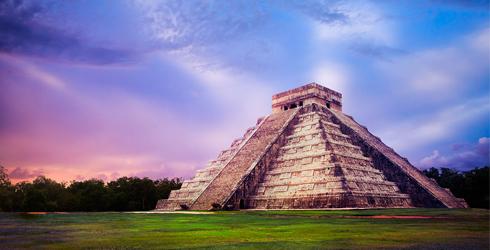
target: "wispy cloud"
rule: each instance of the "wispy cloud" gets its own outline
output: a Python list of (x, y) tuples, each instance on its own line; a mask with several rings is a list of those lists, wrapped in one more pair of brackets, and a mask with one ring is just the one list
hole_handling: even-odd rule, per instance
[[(489, 61), (488, 57), (489, 51), (488, 45), (490, 42), (490, 29), (483, 29), (467, 36), (466, 38), (455, 42), (449, 46), (440, 48), (433, 48), (397, 57), (395, 62), (382, 64), (387, 77), (391, 77), (390, 81), (399, 82), (405, 86), (404, 91), (410, 89), (412, 94), (420, 96), (431, 96), (432, 100), (437, 101), (443, 98), (452, 98), (464, 91), (472, 88), (475, 84), (479, 84), (477, 78), (488, 75), (489, 71), (488, 67)], [(435, 91), (439, 94), (434, 95)]]
[(345, 17), (343, 22), (330, 23), (318, 22), (313, 22), (313, 30), (316, 37), (318, 39), (329, 42), (346, 42), (350, 43), (353, 42), (357, 44), (361, 42), (375, 43), (387, 46), (391, 46), (396, 42), (396, 38), (393, 25), (385, 16), (379, 8), (379, 7), (371, 3), (363, 1), (348, 1), (350, 2), (341, 1), (336, 8), (339, 12), (343, 13)]
[(402, 120), (400, 124), (393, 123), (383, 129), (383, 131), (380, 135), (388, 144), (396, 149), (401, 150), (415, 149), (420, 146), (439, 142), (454, 136), (457, 131), (465, 130), (463, 129), (476, 120), (486, 116), (490, 113), (490, 104), (486, 96), (478, 99), (468, 101), (458, 105), (446, 108), (437, 113), (435, 112), (429, 115), (424, 115), (420, 117), (413, 116), (406, 120)]
[(224, 41), (231, 39), (237, 39), (245, 33), (253, 31), (258, 26), (262, 25), (266, 18), (266, 14), (264, 8), (265, 3), (259, 1), (253, 2), (203, 1), (165, 1), (163, 2), (135, 1), (136, 6), (145, 14), (150, 24), (148, 27), (155, 40), (158, 41), (163, 48), (173, 50), (189, 47), (201, 46)]

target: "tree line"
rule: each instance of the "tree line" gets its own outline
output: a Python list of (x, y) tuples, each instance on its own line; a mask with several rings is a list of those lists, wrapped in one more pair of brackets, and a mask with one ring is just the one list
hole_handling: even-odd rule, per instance
[(31, 182), (22, 182), (12, 185), (4, 168), (0, 166), (0, 211), (66, 211), (70, 212), (79, 211), (87, 211), (91, 212), (100, 211), (129, 211), (150, 210), (154, 209), (158, 200), (168, 198), (171, 190), (179, 189), (181, 185), (181, 179), (177, 178), (171, 179), (166, 178), (157, 180), (152, 180), (148, 178), (128, 177), (122, 177), (116, 180), (105, 183), (101, 180), (94, 179), (81, 181), (73, 181), (69, 184), (56, 182), (56, 181), (43, 176), (39, 176)]
[(441, 187), (448, 188), (457, 198), (464, 198), (469, 206), (475, 208), (489, 208), (489, 188), (490, 190), (489, 181), (489, 167), (486, 166), (481, 168), (475, 168), (471, 170), (463, 172), (448, 168), (439, 168), (441, 169), (433, 168), (427, 169), (423, 171), (425, 175), (435, 180)]
[[(182, 183), (180, 178), (152, 180), (148, 178), (128, 177), (122, 177), (116, 180), (105, 183), (101, 180), (94, 179), (81, 181), (73, 181), (69, 183), (60, 183), (40, 175), (31, 182), (21, 182), (14, 185), (10, 182), (9, 178), (4, 168), (0, 165), (0, 211), (66, 211), (70, 212), (79, 211), (125, 211), (154, 210), (157, 200), (168, 198), (171, 190), (179, 189)], [(489, 166), (462, 172), (447, 168), (431, 168), (423, 171), (425, 175), (436, 180), (441, 187), (449, 188), (456, 197), (464, 198), (470, 207), (481, 208), (489, 208)]]

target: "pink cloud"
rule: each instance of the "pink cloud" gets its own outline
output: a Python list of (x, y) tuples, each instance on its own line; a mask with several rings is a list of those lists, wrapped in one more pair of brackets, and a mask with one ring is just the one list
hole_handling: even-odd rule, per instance
[(10, 179), (14, 180), (15, 181), (22, 180), (26, 180), (34, 178), (39, 176), (44, 175), (44, 170), (40, 169), (38, 169), (30, 170), (25, 168), (17, 167), (18, 168), (14, 168), (10, 173), (8, 173)]

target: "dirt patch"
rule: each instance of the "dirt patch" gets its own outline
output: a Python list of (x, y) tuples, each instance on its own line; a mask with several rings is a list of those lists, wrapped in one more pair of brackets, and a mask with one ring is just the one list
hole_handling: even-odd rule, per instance
[(440, 218), (442, 217), (424, 216), (420, 216), (406, 215), (408, 216), (402, 215), (374, 215), (372, 216), (343, 216), (343, 218), (351, 218), (370, 219), (429, 219)]
[(44, 215), (49, 213), (47, 212), (26, 212), (26, 214), (33, 215)]
[(133, 212), (125, 212), (128, 213), (134, 213), (151, 214), (215, 214), (215, 212), (197, 211), (137, 211)]

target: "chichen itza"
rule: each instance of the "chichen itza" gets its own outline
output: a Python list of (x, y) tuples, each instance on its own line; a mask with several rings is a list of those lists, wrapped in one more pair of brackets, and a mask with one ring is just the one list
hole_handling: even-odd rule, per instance
[(449, 190), (442, 188), (433, 180), (428, 178), (405, 158), (399, 155), (351, 117), (342, 112), (342, 94), (315, 83), (311, 83), (301, 87), (277, 94), (272, 97), (272, 114), (258, 120), (255, 126), (247, 130), (242, 138), (234, 140), (230, 147), (220, 153), (216, 160), (211, 161), (206, 168), (199, 170), (194, 178), (184, 181), (180, 190), (173, 190), (168, 199), (159, 201), (156, 210), (178, 210), (183, 209), (198, 210), (221, 209), (294, 209), (428, 207), (462, 208), (467, 206), (464, 200), (455, 197)]

